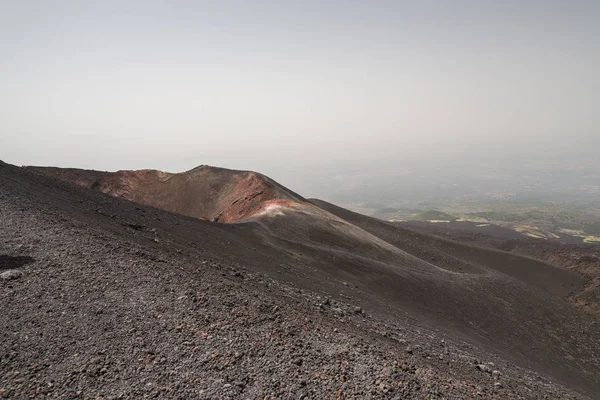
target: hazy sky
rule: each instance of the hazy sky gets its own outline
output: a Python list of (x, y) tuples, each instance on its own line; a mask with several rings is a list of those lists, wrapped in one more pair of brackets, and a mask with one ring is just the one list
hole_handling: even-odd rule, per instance
[(600, 145), (600, 2), (596, 1), (312, 1), (54, 1), (0, 0), (0, 159), (15, 164), (56, 165), (110, 170), (150, 168), (180, 171), (202, 164), (261, 170), (286, 184), (286, 171), (297, 169), (318, 174), (321, 164), (389, 158), (425, 158), (443, 151), (458, 157), (472, 151), (497, 154), (533, 146), (560, 148), (565, 145), (588, 150)]

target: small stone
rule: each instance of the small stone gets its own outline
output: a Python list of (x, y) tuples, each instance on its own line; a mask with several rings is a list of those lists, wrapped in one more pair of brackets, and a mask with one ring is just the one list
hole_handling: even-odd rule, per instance
[(345, 311), (340, 308), (334, 308), (333, 311), (336, 315), (336, 316), (340, 317), (344, 317), (345, 315)]
[(492, 370), (487, 365), (483, 364), (478, 364), (477, 367), (480, 371), (488, 373), (492, 373)]
[(5, 271), (0, 274), (0, 279), (5, 281), (18, 279), (22, 277), (23, 276), (23, 272), (19, 270), (9, 270)]

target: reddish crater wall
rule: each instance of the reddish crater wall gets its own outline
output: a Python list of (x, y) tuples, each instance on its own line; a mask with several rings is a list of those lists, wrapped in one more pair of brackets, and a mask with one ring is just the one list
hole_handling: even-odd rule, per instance
[(120, 171), (114, 173), (56, 168), (34, 168), (39, 172), (97, 190), (111, 195), (169, 211), (207, 220), (226, 223), (233, 223), (247, 220), (263, 210), (266, 204), (276, 204), (285, 206), (304, 201), (304, 199), (261, 174), (245, 171), (236, 171), (204, 166), (186, 172), (175, 174), (154, 170)]

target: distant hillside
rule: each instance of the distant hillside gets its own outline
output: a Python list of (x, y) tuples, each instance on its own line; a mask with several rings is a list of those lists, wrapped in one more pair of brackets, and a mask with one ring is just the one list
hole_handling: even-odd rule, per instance
[(419, 221), (453, 221), (458, 218), (454, 216), (437, 210), (429, 210), (416, 215), (409, 218), (410, 220)]

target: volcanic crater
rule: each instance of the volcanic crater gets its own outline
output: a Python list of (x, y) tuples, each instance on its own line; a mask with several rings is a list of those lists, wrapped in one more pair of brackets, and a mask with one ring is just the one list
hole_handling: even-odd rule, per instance
[(238, 171), (203, 165), (182, 173), (171, 173), (150, 169), (130, 171), (104, 172), (46, 167), (29, 167), (35, 171), (111, 195), (146, 205), (189, 216), (215, 222), (230, 223), (242, 222), (251, 218), (258, 214), (264, 214), (276, 207), (290, 207), (294, 205), (311, 206), (304, 198), (263, 175), (252, 171)]

